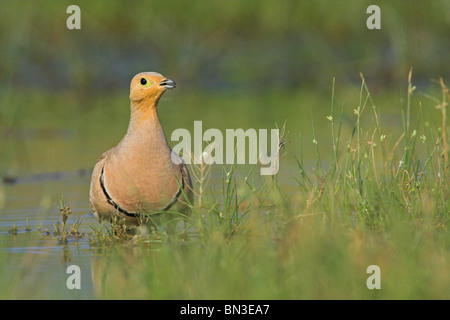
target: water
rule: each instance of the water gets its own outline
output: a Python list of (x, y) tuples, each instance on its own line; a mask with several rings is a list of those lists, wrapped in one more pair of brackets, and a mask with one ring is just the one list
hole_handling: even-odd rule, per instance
[[(104, 257), (113, 251), (126, 256), (125, 261), (129, 260), (128, 252), (134, 250), (133, 244), (123, 244), (102, 250), (90, 243), (88, 236), (62, 243), (59, 235), (54, 235), (54, 225), (62, 220), (59, 209), (61, 200), (73, 210), (67, 225), (81, 221), (80, 231), (91, 232), (93, 226), (98, 228), (101, 224), (92, 216), (89, 201), (89, 186), (91, 169), (100, 154), (117, 143), (125, 132), (129, 114), (127, 98), (124, 93), (123, 99), (107, 100), (107, 113), (103, 101), (109, 97), (99, 97), (99, 104), (86, 109), (80, 109), (80, 102), (76, 99), (69, 104), (66, 96), (53, 95), (44, 97), (40, 103), (25, 99), (21, 105), (21, 117), (9, 124), (9, 135), (1, 135), (0, 144), (0, 168), (4, 173), (0, 185), (0, 275), (6, 275), (0, 282), (0, 288), (4, 288), (8, 298), (76, 298), (88, 299), (101, 297), (103, 271), (108, 260)], [(269, 95), (267, 99), (248, 97), (186, 97), (180, 94), (166, 97), (161, 106), (160, 118), (167, 136), (177, 128), (192, 129), (195, 120), (202, 119), (206, 127), (227, 128), (272, 128), (288, 119), (286, 153), (282, 157), (277, 179), (285, 194), (300, 192), (295, 178), (300, 178), (295, 160), (299, 155), (301, 139), (303, 166), (314, 175), (316, 152), (312, 134), (310, 112), (311, 106), (329, 106), (329, 99), (299, 93), (294, 95)], [(321, 153), (322, 166), (326, 169), (332, 159), (330, 124), (326, 117), (330, 111), (318, 109), (314, 111), (316, 135)], [(222, 194), (223, 170), (222, 165), (213, 165), (206, 192), (220, 198)], [(66, 272), (69, 265), (80, 266), (82, 290), (69, 290), (65, 284), (69, 276)], [(240, 178), (236, 187), (249, 191), (242, 178), (248, 174), (251, 166), (240, 166), (235, 175)], [(349, 137), (354, 125), (351, 114), (348, 121), (344, 119), (342, 126), (342, 135)], [(259, 174), (259, 167), (255, 167), (256, 184), (271, 181), (271, 177), (262, 178)], [(145, 249), (148, 256), (155, 248), (150, 244)], [(64, 108), (49, 110), (46, 105), (64, 106)], [(175, 112), (178, 106), (183, 106), (185, 113)]]
[[(55, 234), (55, 225), (61, 222), (60, 204), (62, 200), (71, 207), (72, 213), (67, 222), (68, 227), (77, 222), (81, 222), (79, 230), (89, 234), (92, 226), (99, 227), (99, 223), (92, 214), (89, 204), (89, 194), (90, 170), (77, 170), (69, 172), (57, 172), (35, 173), (24, 175), (4, 177), (2, 190), (4, 206), (0, 218), (0, 257), (5, 260), (5, 274), (10, 275), (12, 279), (16, 279), (13, 286), (18, 298), (72, 298), (83, 299), (98, 298), (97, 294), (101, 281), (98, 264), (102, 265), (102, 259), (99, 260), (96, 246), (91, 244), (87, 235), (77, 239), (70, 238), (66, 243), (62, 241), (60, 235)], [(69, 265), (76, 265), (80, 267), (81, 273), (81, 285), (83, 290), (67, 290), (66, 281), (70, 275), (66, 272)], [(219, 197), (221, 192), (222, 166), (213, 166), (209, 186)], [(281, 170), (284, 174), (285, 178), (289, 171)], [(243, 171), (236, 173), (242, 176)]]
[[(89, 210), (89, 202), (81, 200), (89, 181), (89, 176), (76, 172), (61, 172), (48, 174), (44, 173), (7, 179), (7, 183), (1, 189), (5, 199), (0, 221), (0, 256), (4, 264), (4, 273), (10, 281), (14, 282), (12, 296), (19, 298), (34, 298), (55, 297), (55, 292), (67, 294), (64, 298), (70, 298), (77, 294), (79, 298), (92, 296), (92, 287), (88, 272), (82, 275), (82, 285), (88, 290), (81, 290), (78, 294), (68, 290), (56, 290), (65, 288), (67, 276), (66, 271), (67, 266), (71, 264), (79, 265), (82, 270), (88, 271), (90, 267), (90, 253), (91, 249), (87, 238), (83, 238), (63, 244), (58, 236), (54, 235), (54, 224), (62, 220), (58, 207), (58, 199), (66, 189), (65, 199), (71, 199), (70, 203), (73, 213), (68, 222), (69, 226), (78, 219), (82, 222), (80, 229), (89, 230), (89, 225), (96, 222)], [(52, 292), (42, 292), (49, 288), (53, 288)], [(41, 289), (42, 283), (47, 283)]]

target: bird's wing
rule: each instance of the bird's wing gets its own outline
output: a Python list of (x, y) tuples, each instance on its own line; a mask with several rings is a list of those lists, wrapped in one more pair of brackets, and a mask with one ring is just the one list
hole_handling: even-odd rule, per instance
[(188, 203), (193, 204), (193, 186), (189, 171), (185, 162), (183, 158), (181, 157), (170, 148), (172, 160), (175, 164), (177, 164), (181, 174), (181, 181), (179, 181), (180, 186), (182, 186), (181, 193), (178, 199), (184, 203)]
[(98, 159), (94, 167), (92, 174), (90, 186), (90, 201), (93, 211), (96, 216), (103, 213), (109, 211), (109, 205), (102, 191), (100, 184), (100, 178), (103, 166), (107, 158), (114, 148), (103, 153)]

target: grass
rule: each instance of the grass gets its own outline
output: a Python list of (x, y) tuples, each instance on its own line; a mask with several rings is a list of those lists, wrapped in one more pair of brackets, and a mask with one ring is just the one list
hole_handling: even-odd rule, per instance
[[(298, 159), (298, 193), (288, 196), (273, 177), (265, 180), (253, 174), (242, 179), (235, 177), (236, 166), (223, 167), (222, 196), (201, 197), (189, 222), (199, 235), (187, 245), (171, 244), (151, 254), (140, 252), (144, 260), (133, 266), (139, 271), (125, 277), (126, 286), (145, 283), (139, 294), (149, 298), (215, 298), (226, 299), (237, 298), (286, 299), (309, 298), (390, 298), (395, 299), (448, 298), (450, 293), (447, 269), (449, 256), (449, 171), (446, 121), (437, 131), (423, 126), (424, 120), (422, 112), (413, 127), (411, 116), (411, 97), (414, 93), (410, 72), (404, 116), (404, 131), (399, 138), (390, 137), (380, 122), (377, 108), (363, 76), (359, 98), (360, 104), (355, 110), (356, 119), (352, 133), (348, 138), (341, 135), (342, 120), (337, 122), (333, 102), (331, 106), (332, 152), (328, 167), (324, 166), (317, 146), (315, 168), (308, 170), (302, 166), (302, 159)], [(365, 285), (367, 267), (373, 264), (379, 265), (382, 273), (382, 289), (371, 291)], [(448, 99), (448, 89), (440, 79), (442, 95), (439, 109), (444, 118)], [(373, 128), (364, 128), (360, 123), (364, 116), (372, 117)], [(421, 140), (425, 151), (422, 156), (417, 146), (419, 133), (428, 138)], [(205, 175), (199, 174), (198, 185), (196, 190), (204, 190)], [(122, 297), (112, 288), (105, 297)], [(208, 170), (199, 164), (201, 173)], [(319, 145), (313, 132), (315, 146)]]
[[(74, 210), (62, 202), (56, 211), (58, 219), (36, 229), (30, 221), (9, 222), (0, 235), (0, 298), (87, 298), (276, 299), (385, 299), (450, 299), (449, 178), (448, 79), (438, 79), (423, 92), (419, 90), (430, 77), (448, 69), (448, 17), (449, 1), (418, 2), (406, 7), (402, 1), (378, 0), (382, 13), (382, 30), (372, 31), (365, 29), (367, 1), (268, 1), (186, 2), (172, 0), (143, 2), (133, 7), (121, 1), (77, 1), (82, 11), (82, 30), (70, 31), (65, 28), (68, 2), (43, 1), (38, 9), (34, 1), (2, 2), (0, 13), (0, 83), (0, 213), (17, 212), (37, 211), (36, 217), (52, 212), (63, 191)], [(189, 219), (175, 213), (173, 217), (184, 221), (178, 236), (169, 240), (162, 227), (140, 236), (130, 235), (120, 219), (110, 224), (91, 224), (84, 229), (79, 207), (87, 206), (87, 188), (58, 180), (50, 187), (43, 181), (13, 185), (17, 177), (42, 171), (63, 172), (91, 168), (100, 151), (112, 147), (124, 135), (129, 118), (128, 80), (143, 68), (158, 71), (175, 80), (180, 86), (160, 102), (161, 122), (167, 133), (178, 127), (191, 129), (193, 121), (203, 118), (205, 127), (225, 128), (270, 127), (285, 120), (291, 134), (285, 135), (279, 150), (283, 154), (278, 177), (260, 177), (257, 166), (191, 166), (191, 174), (195, 182), (195, 202)], [(84, 282), (79, 296), (65, 288), (67, 263), (81, 265)], [(381, 268), (381, 290), (366, 289), (367, 266), (375, 264)], [(330, 74), (337, 75), (331, 84), (330, 98), (324, 103)], [(404, 80), (405, 84), (399, 100), (394, 87)], [(410, 66), (415, 65), (416, 87), (411, 73), (403, 80)], [(359, 80), (355, 70), (366, 70), (358, 86)]]
[[(235, 165), (221, 167), (220, 190), (214, 190), (208, 183), (215, 168), (202, 163), (190, 167), (195, 186), (195, 200), (190, 217), (177, 216), (186, 224), (176, 237), (167, 238), (162, 228), (147, 234), (130, 237), (119, 219), (110, 225), (96, 224), (87, 232), (79, 231), (79, 222), (69, 224), (70, 208), (61, 202), (62, 224), (55, 224), (55, 232), (45, 235), (59, 238), (63, 246), (86, 239), (92, 249), (92, 282), (96, 297), (108, 299), (334, 299), (450, 299), (448, 268), (450, 256), (449, 220), (450, 216), (449, 153), (446, 112), (449, 99), (448, 89), (441, 78), (436, 82), (440, 92), (439, 98), (424, 93), (418, 102), (410, 71), (407, 83), (402, 115), (402, 131), (397, 134), (383, 125), (383, 118), (363, 76), (353, 112), (354, 121), (349, 130), (345, 130), (346, 111), (335, 106), (337, 93), (333, 79), (330, 109), (325, 119), (329, 126), (331, 142), (325, 142), (316, 130), (317, 115), (312, 113), (312, 141), (315, 165), (307, 165), (303, 140), (298, 151), (292, 149), (294, 138), (282, 134), (280, 148), (282, 169), (285, 151), (297, 153), (294, 191), (285, 189), (275, 177), (260, 176), (258, 165), (244, 169)], [(367, 269), (371, 265), (379, 265), (381, 272), (381, 290), (370, 290), (366, 287)], [(430, 106), (430, 100), (436, 109), (424, 110), (424, 105)], [(332, 151), (324, 152), (323, 143)], [(13, 281), (2, 285), (15, 285)]]

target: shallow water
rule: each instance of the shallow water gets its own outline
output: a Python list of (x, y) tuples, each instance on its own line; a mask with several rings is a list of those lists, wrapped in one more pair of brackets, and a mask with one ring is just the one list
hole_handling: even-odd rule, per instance
[[(89, 230), (89, 225), (96, 222), (89, 210), (89, 201), (73, 201), (81, 198), (81, 194), (86, 192), (86, 187), (90, 181), (88, 175), (67, 172), (55, 174), (39, 174), (19, 177), (12, 179), (1, 188), (6, 200), (0, 218), (0, 256), (4, 260), (5, 275), (9, 275), (10, 279), (14, 283), (10, 297), (23, 298), (44, 298), (49, 297), (58, 298), (55, 294), (67, 293), (66, 297), (61, 298), (88, 298), (92, 293), (89, 272), (81, 276), (82, 286), (88, 290), (81, 290), (77, 293), (69, 290), (57, 290), (65, 288), (67, 275), (65, 271), (67, 266), (73, 263), (79, 265), (82, 270), (90, 270), (91, 249), (87, 237), (63, 244), (59, 236), (54, 235), (54, 224), (61, 221), (61, 217), (56, 200), (63, 190), (71, 190), (65, 193), (66, 199), (70, 199), (70, 205), (73, 211), (68, 221), (69, 226), (79, 218), (81, 222), (80, 230)], [(53, 288), (55, 292), (42, 292), (42, 288), (36, 288), (46, 282), (45, 288)]]
[[(117, 143), (125, 132), (129, 114), (128, 107), (123, 99), (109, 106), (111, 111), (106, 117), (104, 111), (104, 105), (81, 112), (76, 103), (56, 115), (29, 103), (29, 115), (19, 121), (9, 135), (3, 135), (6, 139), (0, 140), (4, 147), (0, 153), (0, 168), (5, 172), (0, 183), (0, 273), (9, 276), (0, 281), (0, 286), (12, 291), (5, 296), (11, 298), (97, 298), (98, 279), (102, 277), (99, 265), (106, 259), (98, 259), (98, 249), (85, 237), (63, 243), (58, 235), (54, 235), (54, 224), (62, 220), (59, 209), (61, 200), (73, 210), (67, 225), (81, 221), (80, 231), (90, 232), (92, 226), (100, 226), (91, 213), (89, 202), (89, 186), (91, 169), (100, 154)], [(313, 138), (311, 126), (310, 106), (325, 105), (328, 110), (328, 96), (325, 100), (308, 99), (300, 94), (286, 97), (271, 97), (263, 113), (259, 99), (254, 100), (246, 96), (239, 99), (226, 100), (222, 97), (204, 99), (206, 105), (215, 106), (214, 112), (197, 103), (201, 98), (191, 99), (185, 116), (177, 115), (171, 105), (178, 105), (185, 99), (179, 96), (169, 97), (161, 109), (161, 121), (167, 136), (178, 127), (192, 129), (194, 120), (203, 119), (205, 128), (272, 128), (288, 119), (286, 152), (281, 159), (277, 180), (285, 195), (300, 192), (295, 179), (299, 174), (295, 158), (300, 156), (300, 139), (304, 166), (313, 173), (316, 165), (316, 146), (312, 143)], [(332, 158), (330, 124), (326, 117), (329, 111), (317, 109), (313, 112), (316, 126), (316, 137), (319, 143), (322, 166), (326, 168)], [(213, 165), (207, 191), (220, 199), (222, 192), (223, 174), (221, 165)], [(82, 290), (68, 290), (65, 283), (68, 278), (67, 267), (74, 264), (81, 268)], [(353, 128), (354, 117), (347, 115), (342, 122), (342, 134), (348, 138)], [(240, 182), (248, 173), (251, 166), (240, 166), (236, 174)], [(281, 109), (268, 108), (282, 99), (286, 102)], [(263, 182), (256, 166), (256, 184)], [(30, 129), (34, 126), (44, 128), (50, 123), (54, 129)], [(52, 97), (48, 100), (57, 105), (59, 97)], [(389, 130), (401, 127), (401, 123), (394, 123)], [(245, 183), (238, 182), (237, 188), (246, 188)], [(124, 253), (128, 250), (119, 246), (117, 251)], [(299, 104), (300, 100), (310, 103)]]
[[(13, 286), (16, 293), (12, 295), (18, 298), (97, 298), (93, 274), (97, 260), (96, 253), (96, 247), (91, 244), (88, 237), (84, 236), (79, 239), (70, 238), (68, 242), (64, 243), (59, 235), (55, 234), (55, 224), (61, 223), (61, 215), (59, 209), (61, 199), (72, 208), (72, 213), (67, 222), (68, 227), (79, 220), (81, 224), (79, 230), (89, 234), (92, 226), (99, 227), (99, 223), (92, 214), (89, 203), (89, 194), (90, 170), (77, 170), (70, 172), (57, 172), (39, 173), (17, 176), (6, 176), (3, 180), (2, 192), (3, 204), (2, 214), (0, 214), (0, 257), (5, 260), (5, 274), (9, 274), (12, 278), (19, 277)], [(82, 290), (67, 290), (66, 281), (69, 276), (66, 272), (67, 267), (73, 264), (79, 266), (82, 271)], [(221, 166), (217, 166), (213, 168), (208, 186), (211, 192), (215, 192), (220, 198), (222, 178)], [(292, 177), (293, 171), (281, 170), (283, 176), (282, 181), (288, 181), (288, 175)], [(44, 282), (48, 292), (43, 292), (35, 287)], [(291, 184), (285, 182), (285, 186), (295, 190), (294, 180)]]

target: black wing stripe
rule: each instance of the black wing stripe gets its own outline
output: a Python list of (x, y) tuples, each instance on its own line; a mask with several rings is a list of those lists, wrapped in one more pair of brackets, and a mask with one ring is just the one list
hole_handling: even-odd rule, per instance
[[(106, 198), (108, 203), (112, 205), (115, 209), (117, 211), (130, 217), (136, 217), (142, 215), (138, 213), (133, 213), (126, 210), (121, 207), (118, 203), (113, 200), (107, 191), (104, 182), (104, 167), (103, 165), (100, 177), (100, 185), (103, 192)], [(181, 177), (181, 186), (178, 191), (177, 193), (172, 200), (167, 206), (160, 210), (158, 211), (166, 211), (170, 209), (176, 202), (181, 194), (184, 188), (184, 179), (182, 174)]]

